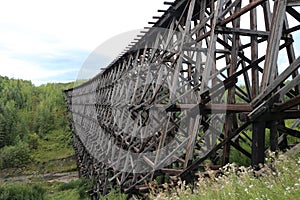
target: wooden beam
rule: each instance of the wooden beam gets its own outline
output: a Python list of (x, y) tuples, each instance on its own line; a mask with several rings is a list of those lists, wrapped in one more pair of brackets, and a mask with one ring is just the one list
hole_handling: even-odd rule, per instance
[(177, 175), (181, 173), (182, 173), (183, 170), (179, 169), (173, 169), (167, 168), (163, 168), (159, 170), (161, 171), (168, 174), (173, 175)]
[(291, 7), (287, 7), (286, 10), (287, 12), (299, 22), (300, 22), (300, 15), (298, 11)]
[(265, 146), (265, 131), (266, 123), (264, 122), (254, 122), (252, 128), (252, 159), (251, 157), (252, 162), (252, 166), (257, 167), (258, 167), (259, 164), (264, 164), (265, 154), (264, 156)]
[(300, 0), (287, 0), (287, 6), (300, 6)]
[(286, 0), (278, 0), (276, 1), (275, 1), (273, 18), (272, 23), (270, 34), (270, 36), (268, 40), (268, 44), (266, 52), (266, 58), (265, 62), (263, 75), (261, 85), (261, 91), (265, 90), (265, 88), (273, 82), (277, 73), (277, 62), (279, 51), (280, 39), (282, 35), (283, 25), (283, 24), (285, 17), (286, 4)]
[(267, 0), (258, 0), (254, 1), (248, 4), (244, 7), (238, 12), (233, 13), (231, 16), (225, 19), (220, 22), (220, 25), (223, 26), (239, 17), (245, 13), (256, 7), (266, 1)]
[[(276, 107), (271, 110), (275, 112), (280, 112), (286, 110), (287, 110), (295, 106), (299, 106), (300, 104), (300, 95), (299, 95), (295, 97), (291, 99), (290, 99), (287, 101), (283, 103), (276, 105)], [(300, 111), (300, 106), (299, 108), (299, 113)]]
[(294, 71), (298, 70), (298, 69), (300, 65), (300, 57), (298, 57), (290, 66), (275, 79), (273, 83), (266, 88), (265, 89), (264, 91), (253, 100), (252, 100), (251, 104), (254, 106), (256, 106), (259, 104), (268, 96), (284, 82)]
[[(205, 111), (212, 111), (220, 112), (220, 111), (224, 112), (228, 111), (229, 112), (251, 112), (253, 109), (251, 105), (245, 104), (206, 104), (202, 106)], [(167, 108), (167, 111), (171, 112), (175, 111), (192, 110), (200, 106), (200, 104), (175, 104), (177, 105), (172, 105)], [(159, 108), (166, 108), (166, 105), (164, 104), (155, 104), (154, 107)]]
[(300, 138), (300, 131), (296, 130), (281, 126), (280, 127), (279, 125), (278, 130), (286, 134), (290, 135), (294, 137)]

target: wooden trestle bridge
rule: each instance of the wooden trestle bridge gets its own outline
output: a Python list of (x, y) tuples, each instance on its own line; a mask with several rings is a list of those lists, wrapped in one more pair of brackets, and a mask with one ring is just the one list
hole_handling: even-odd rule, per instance
[(106, 194), (111, 188), (118, 188), (127, 193), (138, 193), (147, 191), (147, 183), (159, 177), (161, 182), (179, 178), (192, 181), (196, 173), (208, 165), (214, 169), (232, 161), (232, 152), (248, 158), (253, 167), (264, 161), (267, 150), (278, 151), (288, 148), (299, 142), (300, 106), (300, 78), (299, 71), (300, 61), (299, 52), (300, 45), (300, 0), (178, 0), (174, 2), (164, 2), (170, 7), (166, 10), (158, 10), (163, 14), (154, 21), (148, 23), (153, 27), (146, 27), (128, 47), (126, 51), (92, 79), (80, 85), (65, 91), (66, 99), (71, 116), (74, 141), (80, 175), (94, 180), (94, 192)]

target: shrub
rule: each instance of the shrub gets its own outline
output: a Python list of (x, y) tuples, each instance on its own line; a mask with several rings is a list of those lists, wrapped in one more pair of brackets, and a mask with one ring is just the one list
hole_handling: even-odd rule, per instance
[(10, 185), (6, 186), (0, 187), (0, 200), (41, 200), (45, 199), (45, 195), (46, 191), (43, 187), (36, 185), (31, 186), (27, 185)]
[(59, 186), (58, 191), (62, 191), (76, 189), (78, 192), (80, 200), (88, 196), (86, 192), (92, 188), (92, 183), (89, 179), (85, 179), (81, 178), (82, 179), (74, 180), (68, 183), (64, 183)]
[(38, 147), (38, 142), (39, 136), (35, 133), (31, 134), (29, 134), (26, 139), (29, 147), (31, 149), (37, 149)]
[(20, 142), (15, 146), (7, 146), (0, 150), (0, 168), (4, 168), (15, 167), (23, 165), (31, 161), (32, 159), (31, 155), (30, 154), (30, 150), (27, 144), (22, 142)]
[(78, 188), (80, 184), (81, 180), (82, 179), (77, 179), (79, 180), (73, 180), (68, 183), (63, 183), (58, 187), (58, 191), (62, 191), (74, 189)]
[(183, 181), (179, 180), (171, 185), (167, 184), (162, 184), (163, 188), (155, 182), (149, 184), (150, 190), (149, 199), (184, 199), (188, 200), (195, 199), (231, 199), (236, 200), (263, 199), (299, 199), (300, 193), (300, 166), (299, 147), (297, 151), (288, 157), (284, 155), (275, 156), (275, 153), (270, 153), (269, 157), (266, 160), (266, 164), (262, 165), (260, 170), (256, 171), (252, 168), (243, 166), (239, 167), (235, 164), (228, 164), (221, 168), (219, 172), (209, 170), (204, 173), (198, 173), (198, 179), (194, 185), (188, 185)]

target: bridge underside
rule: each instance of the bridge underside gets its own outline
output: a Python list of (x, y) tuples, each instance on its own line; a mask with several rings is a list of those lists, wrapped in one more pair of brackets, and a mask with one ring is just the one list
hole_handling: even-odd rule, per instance
[(174, 2), (164, 2), (170, 6), (168, 10), (158, 10), (164, 13), (148, 28), (128, 47), (127, 51), (94, 78), (81, 85), (65, 91), (67, 101), (71, 114), (75, 148), (81, 175), (94, 179), (94, 191), (106, 194), (111, 188), (119, 188), (128, 193), (147, 191), (147, 183), (159, 177), (162, 182), (180, 177), (189, 181), (193, 180), (194, 174), (208, 165), (216, 169), (229, 162), (238, 162), (241, 157), (254, 166), (263, 163), (267, 150), (277, 151), (286, 149), (299, 142), (300, 106), (300, 81), (299, 68), (300, 64), (299, 49), (294, 48), (300, 45), (300, 0), (178, 0)]

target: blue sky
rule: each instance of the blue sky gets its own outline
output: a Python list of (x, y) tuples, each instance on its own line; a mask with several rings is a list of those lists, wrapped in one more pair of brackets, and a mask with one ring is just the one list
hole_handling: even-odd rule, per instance
[[(47, 0), (43, 1), (35, 0), (10, 0), (10, 1), (0, 1), (0, 75), (15, 78), (30, 80), (37, 85), (49, 82), (67, 82), (76, 80), (79, 72), (89, 55), (100, 46), (106, 47), (110, 39), (114, 36), (126, 32), (142, 28), (147, 26), (147, 22), (152, 20), (152, 16), (157, 15), (157, 10), (164, 8), (163, 0), (117, 0), (113, 1), (95, 0), (76, 1), (72, 0)], [(117, 53), (110, 51), (100, 56), (97, 60), (97, 70), (110, 62)], [(124, 49), (131, 38), (127, 43), (122, 44)]]
[[(120, 53), (133, 38), (137, 34), (138, 30), (148, 25), (147, 21), (153, 21), (152, 16), (158, 16), (162, 14), (157, 12), (158, 9), (165, 9), (169, 6), (163, 5), (164, 0), (116, 0), (112, 1), (96, 0), (84, 0), (86, 1), (72, 0), (28, 0), (24, 1), (18, 0), (0, 1), (0, 75), (15, 78), (30, 80), (37, 85), (49, 82), (67, 82), (74, 81), (79, 77), (87, 75), (81, 71), (83, 66), (90, 71), (88, 74), (94, 74), (99, 72), (101, 68), (105, 67)], [(287, 63), (286, 55), (280, 55), (279, 60), (280, 63)], [(294, 36), (296, 43), (296, 47), (300, 46), (300, 34)], [(299, 55), (299, 48), (296, 48), (297, 56)], [(299, 23), (293, 22), (292, 26)], [(92, 59), (88, 56), (92, 54)]]

